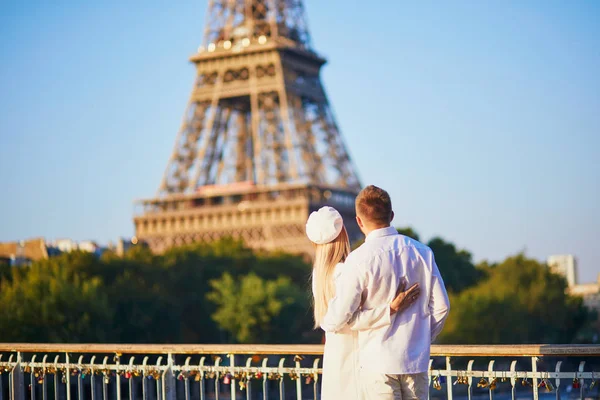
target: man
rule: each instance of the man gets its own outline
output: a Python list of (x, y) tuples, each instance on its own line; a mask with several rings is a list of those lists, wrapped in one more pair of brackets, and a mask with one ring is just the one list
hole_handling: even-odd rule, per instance
[(430, 248), (415, 240), (399, 234), (390, 224), (394, 216), (390, 197), (386, 191), (375, 186), (368, 186), (360, 192), (356, 200), (357, 223), (366, 236), (365, 243), (349, 255), (345, 262), (344, 270), (335, 297), (330, 301), (327, 313), (321, 326), (327, 332), (340, 330), (350, 321), (359, 307), (371, 308), (390, 303), (402, 281), (409, 286), (418, 282), (422, 293), (414, 304), (400, 314), (387, 317), (391, 319), (389, 326), (358, 332), (359, 362), (360, 366), (358, 379), (361, 383), (364, 399), (428, 399), (428, 374), (431, 343), (441, 331), (449, 311), (449, 301), (443, 281)]

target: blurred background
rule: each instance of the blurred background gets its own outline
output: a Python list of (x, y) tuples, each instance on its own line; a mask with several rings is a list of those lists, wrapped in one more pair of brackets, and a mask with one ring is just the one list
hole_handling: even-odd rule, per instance
[[(451, 295), (452, 311), (440, 341), (446, 343), (598, 343), (599, 265), (596, 242), (600, 234), (600, 167), (597, 150), (600, 144), (600, 3), (592, 2), (529, 1), (485, 2), (456, 1), (449, 3), (394, 1), (304, 1), (313, 49), (329, 61), (320, 74), (342, 135), (363, 185), (375, 184), (389, 191), (395, 208), (395, 227), (431, 246)], [(48, 2), (8, 0), (0, 4), (0, 181), (4, 190), (0, 202), (0, 341), (206, 343), (319, 343), (322, 335), (312, 329), (309, 292), (310, 260), (284, 251), (255, 250), (232, 238), (174, 247), (157, 255), (141, 244), (133, 230), (134, 200), (154, 196), (169, 159), (196, 74), (188, 59), (202, 43), (207, 1)]]

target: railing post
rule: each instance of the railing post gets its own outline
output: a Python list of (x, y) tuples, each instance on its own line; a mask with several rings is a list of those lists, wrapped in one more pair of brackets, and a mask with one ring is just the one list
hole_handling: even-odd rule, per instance
[(68, 353), (65, 353), (65, 362), (66, 360), (65, 371), (66, 376), (65, 379), (65, 386), (66, 398), (67, 400), (71, 400), (70, 385), (70, 375), (71, 377), (70, 368), (70, 358)]
[(108, 400), (109, 396), (108, 395), (108, 382), (110, 378), (110, 374), (108, 371), (107, 363), (108, 361), (108, 356), (105, 356), (103, 360), (103, 371), (102, 386), (102, 390), (103, 400)]
[[(262, 383), (263, 389), (263, 400), (268, 400), (268, 381), (267, 372), (265, 371), (262, 373), (263, 377), (263, 385)], [(268, 359), (269, 358), (265, 357), (262, 362), (262, 365), (263, 369), (266, 369), (268, 364)]]
[(116, 396), (116, 400), (121, 400), (121, 379), (120, 360), (120, 356), (119, 354), (115, 354), (114, 358), (115, 366), (115, 374)]
[[(298, 400), (302, 400), (302, 383), (301, 374), (298, 372), (296, 372), (296, 399)], [(300, 360), (303, 358), (297, 355), (294, 357), (296, 369), (299, 371), (301, 367)]]
[[(579, 384), (580, 390), (580, 399), (584, 399), (584, 380), (582, 377), (578, 377)], [(582, 373), (584, 372), (585, 361), (581, 361), (579, 365), (579, 372)]]
[(47, 400), (47, 389), (46, 368), (46, 361), (48, 356), (49, 355), (45, 354), (42, 360), (42, 381), (43, 379), (42, 386), (42, 400)]
[(319, 377), (317, 372), (318, 366), (320, 359), (316, 358), (313, 364), (313, 371), (314, 369), (313, 376), (314, 381), (313, 385), (314, 395), (314, 399), (312, 400), (317, 400), (321, 397), (319, 392), (320, 388), (319, 383)]
[[(90, 371), (90, 390), (91, 400), (96, 400), (96, 383), (95, 362), (96, 357), (95, 355), (91, 358), (90, 362), (91, 366)], [(43, 400), (46, 400), (45, 396)]]
[(472, 398), (472, 388), (473, 378), (471, 374), (473, 365), (474, 364), (474, 360), (469, 360), (467, 367), (468, 379), (467, 377), (468, 389), (468, 400), (471, 400)]
[[(163, 381), (162, 376), (159, 372), (157, 375), (158, 379), (156, 379), (156, 400), (164, 400), (163, 396), (162, 395), (162, 383)], [(160, 371), (161, 363), (163, 357), (159, 356), (156, 363), (156, 371)], [(152, 378), (155, 379), (155, 377)]]
[(447, 387), (447, 399), (449, 400), (453, 400), (453, 389), (451, 372), (452, 368), (451, 363), (451, 357), (447, 355), (446, 360), (446, 367), (447, 375), (446, 379)]
[[(251, 388), (252, 384), (252, 380), (249, 372), (248, 373), (247, 378), (245, 384), (246, 382), (246, 400), (250, 400), (252, 399)], [(248, 357), (246, 364), (246, 367), (247, 371), (251, 371), (250, 370), (252, 361), (252, 357)]]
[(511, 396), (512, 400), (516, 400), (516, 385), (517, 381), (516, 374), (516, 370), (517, 360), (513, 360), (511, 363), (510, 372), (511, 370), (511, 376), (510, 380), (511, 384)]
[(489, 387), (488, 385), (489, 392), (489, 396), (490, 400), (494, 400), (494, 387), (492, 387), (492, 383), (496, 377), (492, 378), (493, 369), (494, 363), (495, 365), (495, 360), (491, 360), (488, 365), (488, 372), (489, 374), (488, 379)]
[[(191, 358), (192, 357), (187, 357), (185, 363), (184, 369), (182, 369), (179, 373), (183, 375), (184, 383), (184, 394), (185, 400), (190, 400), (190, 387), (189, 376), (190, 369), (189, 365)], [(184, 372), (185, 369), (185, 374)], [(133, 400), (135, 399), (130, 399)]]
[(236, 386), (235, 373), (234, 369), (235, 365), (235, 355), (233, 354), (228, 354), (228, 356), (230, 363), (231, 372), (232, 378), (231, 376), (230, 382), (231, 400), (236, 400), (236, 390), (237, 390)]
[[(11, 400), (11, 396), (13, 391), (13, 388), (12, 390), (13, 385), (12, 370), (10, 370), (8, 376), (8, 390), (9, 400)], [(14, 354), (11, 354), (9, 357), (7, 367), (10, 368)]]
[[(0, 400), (3, 400), (3, 370), (0, 369)], [(2, 354), (0, 354), (0, 362), (2, 359)]]
[(199, 366), (199, 372), (200, 376), (199, 385), (199, 390), (200, 400), (205, 400), (205, 373), (204, 369), (205, 357), (203, 356), (200, 361)]
[[(215, 383), (215, 400), (219, 400), (220, 392), (220, 372), (217, 370), (215, 372), (214, 385)], [(215, 367), (218, 368), (220, 365), (221, 357), (217, 356), (215, 360)]]
[[(555, 383), (556, 396), (556, 400), (560, 400), (560, 378), (556, 378)], [(555, 372), (558, 374), (560, 371), (562, 361), (558, 361), (556, 365)]]
[(532, 356), (532, 370), (533, 376), (532, 380), (533, 386), (533, 399), (535, 400), (539, 400), (538, 380), (537, 375), (537, 364), (538, 358), (534, 356), (533, 358)]
[(284, 366), (285, 358), (281, 358), (279, 364), (279, 373), (280, 377), (279, 382), (279, 386), (280, 400), (285, 400), (285, 388), (284, 377), (285, 375), (283, 371)]
[(167, 368), (163, 375), (163, 400), (176, 400), (176, 383), (175, 378), (173, 372), (173, 358), (171, 353), (168, 353), (167, 358)]
[(83, 359), (83, 355), (81, 355), (78, 360), (78, 363), (77, 368), (79, 372), (78, 371), (77, 378), (77, 382), (78, 400), (82, 400), (84, 399), (83, 392), (83, 380), (82, 373), (83, 373), (82, 369)]
[(11, 383), (11, 392), (9, 396), (11, 400), (25, 400), (24, 385), (22, 365), (22, 357), (20, 351), (17, 354), (17, 359), (15, 365), (12, 370), (10, 375)]
[[(128, 379), (126, 376), (128, 382), (129, 390), (129, 398), (130, 400), (134, 400), (136, 398), (135, 393), (135, 387), (134, 380), (135, 378), (132, 372), (134, 367), (132, 366), (134, 365), (135, 357), (131, 355), (129, 362), (129, 369), (127, 372), (130, 374)], [(137, 368), (136, 366), (136, 371), (138, 371)]]
[(145, 356), (143, 360), (142, 367), (142, 400), (147, 400), (148, 398), (148, 379), (149, 375), (147, 369), (147, 362), (149, 358), (148, 356)]
[[(30, 399), (32, 400), (36, 400), (36, 385), (35, 368), (31, 366), (30, 379), (31, 396)], [(33, 364), (35, 361), (36, 357), (35, 353), (31, 360), (30, 365), (34, 365)]]

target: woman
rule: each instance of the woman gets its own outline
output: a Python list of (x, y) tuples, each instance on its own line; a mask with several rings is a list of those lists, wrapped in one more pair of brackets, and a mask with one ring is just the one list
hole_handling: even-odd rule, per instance
[[(406, 308), (418, 297), (419, 291), (418, 285), (414, 285), (405, 292), (403, 283), (392, 302), (375, 309), (359, 309), (344, 330), (337, 332), (327, 332), (324, 354), (322, 393), (322, 400), (350, 399), (357, 400), (362, 398), (355, 376), (358, 370), (357, 350), (357, 331), (377, 328), (390, 324), (387, 314), (393, 314)], [(314, 305), (315, 328), (319, 328), (321, 322), (326, 315), (329, 300), (334, 297), (335, 291), (339, 289), (339, 284), (335, 281), (343, 274), (344, 268), (343, 263), (350, 252), (349, 239), (341, 216), (338, 211), (331, 207), (323, 207), (316, 212), (311, 213), (306, 225), (306, 233), (310, 240), (317, 245), (312, 277), (312, 286)]]

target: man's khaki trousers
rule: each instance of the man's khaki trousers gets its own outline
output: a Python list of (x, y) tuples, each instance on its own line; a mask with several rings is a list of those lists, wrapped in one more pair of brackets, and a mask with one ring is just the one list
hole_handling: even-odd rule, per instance
[(364, 371), (360, 374), (361, 386), (363, 393), (363, 397), (368, 400), (426, 400), (428, 396), (429, 381), (427, 372), (412, 374), (391, 375), (387, 374), (370, 373)]

